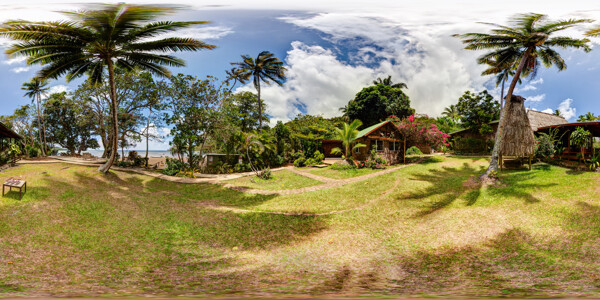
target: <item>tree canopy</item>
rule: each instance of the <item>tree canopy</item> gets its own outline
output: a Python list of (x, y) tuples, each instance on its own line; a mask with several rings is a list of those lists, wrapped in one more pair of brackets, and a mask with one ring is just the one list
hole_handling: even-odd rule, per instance
[(414, 109), (410, 107), (410, 101), (408, 96), (399, 88), (382, 82), (375, 85), (363, 88), (342, 110), (345, 116), (352, 120), (358, 119), (362, 121), (364, 128), (378, 123), (393, 115), (400, 118), (404, 118), (410, 115), (414, 114)]

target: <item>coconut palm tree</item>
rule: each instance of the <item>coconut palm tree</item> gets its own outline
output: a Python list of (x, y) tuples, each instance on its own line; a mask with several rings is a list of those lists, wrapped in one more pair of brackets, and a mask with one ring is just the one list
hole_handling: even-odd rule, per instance
[(41, 147), (42, 156), (46, 156), (46, 146), (45, 125), (42, 121), (42, 115), (40, 112), (40, 108), (41, 96), (46, 93), (50, 89), (47, 87), (48, 81), (35, 77), (31, 79), (31, 81), (23, 84), (21, 88), (22, 90), (26, 91), (25, 96), (32, 98), (32, 102), (36, 102), (38, 128), (39, 140)]
[(215, 48), (213, 46), (192, 38), (172, 37), (157, 38), (157, 36), (197, 24), (207, 24), (205, 21), (192, 22), (158, 21), (152, 20), (167, 13), (172, 12), (171, 8), (156, 6), (119, 5), (105, 5), (95, 10), (87, 10), (65, 13), (71, 20), (50, 22), (10, 21), (0, 25), (0, 36), (11, 38), (20, 42), (9, 47), (6, 53), (13, 57), (26, 56), (28, 64), (39, 64), (43, 66), (38, 75), (41, 79), (56, 78), (65, 75), (68, 82), (87, 73), (92, 82), (99, 84), (107, 71), (109, 80), (112, 118), (112, 140), (110, 157), (105, 164), (100, 167), (99, 171), (108, 172), (116, 157), (118, 142), (118, 107), (115, 84), (115, 68), (121, 68), (126, 70), (139, 69), (161, 76), (171, 76), (166, 66), (184, 66), (184, 61), (171, 55), (161, 54), (159, 52), (192, 51)]
[(287, 69), (283, 66), (283, 62), (273, 55), (275, 54), (268, 51), (262, 51), (255, 59), (247, 55), (242, 55), (242, 62), (235, 62), (230, 64), (237, 66), (236, 75), (237, 80), (244, 84), (252, 77), (254, 87), (256, 88), (258, 97), (259, 121), (259, 131), (262, 129), (262, 115), (261, 92), (261, 81), (268, 85), (272, 82), (282, 86), (286, 78), (284, 73)]
[[(496, 75), (496, 87), (501, 86), (500, 108), (504, 107), (504, 99), (505, 83), (510, 77), (514, 76), (515, 72), (516, 65), (518, 62), (519, 57), (515, 55), (515, 57), (490, 57), (480, 58), (478, 62), (481, 64), (486, 64), (490, 66), (480, 74), (485, 75)], [(518, 83), (522, 83), (520, 77)]]
[[(517, 83), (524, 69), (533, 73), (540, 60), (545, 67), (556, 66), (559, 71), (566, 69), (566, 62), (553, 47), (582, 49), (587, 52), (591, 50), (588, 39), (578, 39), (565, 36), (553, 36), (556, 32), (567, 29), (582, 23), (592, 22), (586, 19), (572, 19), (553, 22), (548, 20), (546, 15), (538, 14), (520, 14), (510, 20), (511, 26), (485, 23), (497, 27), (489, 33), (467, 33), (454, 36), (461, 38), (466, 45), (465, 49), (472, 50), (494, 50), (482, 57), (488, 56), (493, 57), (503, 51), (513, 51), (520, 58), (507, 93), (506, 99), (511, 99)], [(502, 136), (506, 121), (504, 117), (507, 110), (503, 109), (496, 135), (495, 142), (489, 167), (481, 178), (490, 178), (497, 172), (499, 151), (502, 145)]]
[(361, 143), (355, 143), (359, 132), (358, 129), (362, 124), (361, 120), (355, 119), (351, 124), (344, 123), (342, 128), (335, 128), (335, 139), (341, 140), (344, 148), (343, 150), (338, 147), (332, 149), (331, 154), (339, 155), (340, 154), (344, 154), (344, 157), (348, 160), (351, 155), (351, 151), (352, 151), (358, 148), (366, 147), (366, 145)]
[(456, 105), (450, 105), (448, 108), (447, 106), (441, 114), (447, 117), (448, 117), (454, 121), (457, 121), (460, 117), (460, 113), (459, 115), (458, 109)]
[(393, 83), (391, 79), (391, 75), (389, 75), (389, 76), (383, 79), (382, 78), (378, 78), (372, 82), (376, 85), (380, 84), (389, 86), (393, 88), (398, 88), (400, 89), (407, 88), (407, 86), (406, 84), (401, 82), (399, 83)]
[(592, 113), (590, 112), (587, 112), (587, 113), (578, 117), (577, 122), (588, 122), (595, 121), (599, 119), (600, 118), (596, 116)]

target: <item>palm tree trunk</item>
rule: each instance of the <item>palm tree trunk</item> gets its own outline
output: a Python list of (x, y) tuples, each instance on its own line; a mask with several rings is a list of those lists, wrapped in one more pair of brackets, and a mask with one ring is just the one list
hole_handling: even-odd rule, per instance
[(501, 92), (501, 99), (500, 106), (501, 112), (504, 105), (504, 88), (506, 80), (506, 77), (504, 77), (502, 81)]
[(45, 148), (43, 144), (42, 133), (41, 118), (39, 105), (40, 101), (40, 96), (38, 93), (36, 101), (37, 116), (38, 128), (39, 141), (41, 149), (42, 155), (42, 156), (46, 156), (45, 152)]
[(152, 112), (151, 109), (151, 107), (148, 115), (146, 131), (146, 153), (145, 158), (146, 164), (145, 162), (146, 169), (148, 166), (148, 160), (149, 142), (149, 131), (150, 117)]
[(42, 131), (44, 142), (44, 149), (45, 151), (47, 147), (47, 143), (46, 134), (45, 117), (43, 113), (42, 115), (42, 123), (43, 131)]
[[(506, 116), (507, 110), (505, 109), (506, 105), (501, 111), (501, 114), (497, 131), (494, 145), (489, 166), (485, 173), (480, 176), (481, 179), (487, 179), (494, 176), (492, 174), (497, 174), (500, 150), (503, 141), (502, 139)], [(533, 49), (534, 48), (530, 47), (525, 52), (514, 75), (510, 86), (507, 92), (506, 98), (510, 100), (512, 97), (514, 89), (519, 79), (521, 73)]]
[(257, 86), (256, 85), (258, 97), (258, 101), (259, 117), (258, 115), (259, 121), (259, 126), (258, 128), (259, 132), (262, 132), (262, 111), (261, 98), (261, 94), (260, 81)]
[(112, 124), (113, 130), (111, 150), (110, 156), (104, 165), (99, 167), (98, 171), (105, 173), (109, 171), (114, 162), (118, 148), (118, 120), (117, 116), (118, 110), (117, 104), (114, 68), (113, 63), (111, 59), (107, 59), (106, 62), (108, 66), (109, 80), (110, 89), (111, 95), (111, 101), (113, 113)]

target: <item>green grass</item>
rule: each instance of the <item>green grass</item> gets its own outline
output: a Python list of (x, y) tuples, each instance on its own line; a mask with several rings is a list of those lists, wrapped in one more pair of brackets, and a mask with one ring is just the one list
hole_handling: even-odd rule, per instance
[(258, 178), (255, 176), (249, 176), (227, 181), (229, 183), (236, 186), (240, 186), (254, 189), (271, 190), (276, 190), (295, 189), (322, 184), (322, 182), (296, 174), (288, 170), (279, 170), (281, 171), (272, 172), (272, 178), (266, 180)]
[[(27, 165), (10, 169), (0, 177), (21, 176), (28, 181), (28, 190), (21, 201), (15, 191), (0, 199), (0, 296), (154, 295), (224, 295), (244, 293), (254, 295), (313, 294), (453, 296), (509, 296), (513, 297), (600, 296), (600, 174), (574, 171), (537, 163), (531, 171), (522, 170), (501, 172), (502, 186), (482, 187), (469, 183), (468, 179), (482, 172), (489, 163), (484, 158), (434, 157), (423, 163), (367, 180), (329, 189), (295, 195), (258, 195), (241, 193), (210, 184), (178, 184), (131, 173), (113, 172), (105, 176), (96, 172), (95, 168), (65, 164)], [(328, 212), (349, 209), (343, 213), (316, 216), (280, 215), (254, 211), (295, 212)]]
[(356, 177), (377, 172), (384, 169), (373, 169), (365, 168), (359, 169), (337, 170), (333, 169), (329, 166), (324, 168), (313, 168), (308, 171), (313, 174), (329, 178), (336, 179), (344, 179), (349, 178)]

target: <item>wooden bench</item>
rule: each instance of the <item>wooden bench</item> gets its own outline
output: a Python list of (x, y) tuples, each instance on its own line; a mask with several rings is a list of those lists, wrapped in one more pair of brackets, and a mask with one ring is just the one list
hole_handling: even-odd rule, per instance
[(2, 196), (6, 195), (5, 194), (5, 187), (8, 186), (10, 190), (8, 191), (12, 191), (12, 187), (18, 188), (19, 190), (19, 200), (23, 199), (22, 198), (23, 187), (25, 189), (25, 193), (26, 193), (27, 187), (26, 181), (22, 180), (14, 179), (9, 179), (8, 181), (3, 184), (3, 191)]

